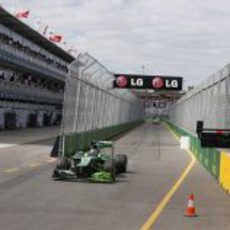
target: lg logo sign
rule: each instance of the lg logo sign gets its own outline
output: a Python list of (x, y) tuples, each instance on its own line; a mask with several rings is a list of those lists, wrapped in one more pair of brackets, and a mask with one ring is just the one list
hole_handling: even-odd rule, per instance
[(165, 87), (171, 89), (169, 88), (176, 89), (180, 86), (179, 85), (178, 80), (165, 80)]
[(134, 79), (136, 78), (131, 78), (131, 83), (130, 81), (131, 86), (136, 86), (140, 87), (143, 86), (143, 79), (142, 78), (138, 78)]
[(162, 79), (158, 77), (157, 77), (152, 80), (152, 84), (153, 88), (159, 89), (163, 87), (164, 83)]
[(130, 75), (123, 74), (119, 75), (113, 75), (117, 78), (114, 82), (114, 87), (117, 88), (133, 88), (146, 89), (165, 90), (182, 90), (182, 78), (180, 77), (160, 76), (154, 76), (134, 75)]
[[(126, 77), (121, 75), (121, 76), (118, 77), (116, 81), (117, 85), (122, 88), (127, 86), (128, 82), (127, 78)], [(143, 79), (141, 78), (131, 78), (130, 81), (130, 85), (133, 86), (139, 86), (139, 87), (143, 86)]]
[(152, 84), (153, 88), (158, 89), (160, 89), (164, 87), (168, 89), (172, 88), (176, 88), (174, 89), (178, 88), (178, 80), (171, 80), (167, 79), (163, 80), (162, 78), (158, 77), (157, 77), (152, 80)]
[(119, 76), (116, 80), (117, 85), (122, 88), (126, 86), (128, 82), (126, 77), (124, 76)]

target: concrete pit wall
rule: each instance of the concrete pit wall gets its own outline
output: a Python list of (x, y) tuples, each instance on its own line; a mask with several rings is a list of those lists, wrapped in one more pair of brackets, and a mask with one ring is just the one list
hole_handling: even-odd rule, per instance
[(190, 149), (191, 151), (196, 157), (200, 162), (208, 171), (220, 184), (223, 189), (229, 193), (230, 193), (230, 156), (229, 152), (218, 150), (220, 149), (210, 148), (203, 148), (200, 146), (200, 142), (198, 138), (193, 134), (186, 130), (174, 124), (168, 120), (164, 120), (175, 133), (178, 136), (188, 136), (191, 138), (191, 142)]
[[(119, 136), (120, 135), (138, 126), (144, 122), (143, 120), (139, 120), (134, 122), (112, 126), (96, 130), (85, 132), (79, 133), (75, 133), (67, 134), (65, 137), (65, 156), (70, 157), (74, 155), (76, 151), (81, 150), (86, 150), (90, 148), (90, 144), (92, 140), (109, 140)], [(58, 146), (59, 148), (58, 141), (58, 137), (51, 153), (52, 158), (53, 157), (57, 157), (58, 153)]]

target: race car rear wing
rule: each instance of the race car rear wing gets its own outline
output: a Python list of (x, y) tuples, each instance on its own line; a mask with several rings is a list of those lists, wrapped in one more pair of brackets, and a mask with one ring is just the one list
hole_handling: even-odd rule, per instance
[(230, 129), (219, 129), (203, 128), (203, 121), (197, 121), (196, 127), (196, 131), (198, 135), (199, 140), (200, 138), (201, 147), (205, 147), (222, 148), (230, 148)]

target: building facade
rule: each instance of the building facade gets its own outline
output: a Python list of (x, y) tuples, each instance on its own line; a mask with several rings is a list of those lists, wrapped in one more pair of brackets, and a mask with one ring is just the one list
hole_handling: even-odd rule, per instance
[(31, 127), (40, 127), (60, 124), (64, 89), (64, 85), (68, 70), (67, 67), (75, 58), (57, 46), (39, 33), (20, 21), (16, 18), (0, 7), (0, 129), (9, 129)]

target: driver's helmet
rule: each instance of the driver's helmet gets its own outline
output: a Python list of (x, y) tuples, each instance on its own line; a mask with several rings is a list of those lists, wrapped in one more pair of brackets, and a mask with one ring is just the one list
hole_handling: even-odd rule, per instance
[(97, 153), (97, 151), (95, 149), (91, 148), (88, 153), (89, 155), (93, 155)]
[(97, 141), (93, 140), (91, 142), (91, 148), (96, 149), (98, 149), (99, 148), (97, 144)]

